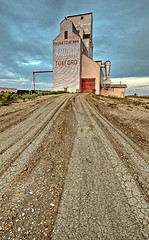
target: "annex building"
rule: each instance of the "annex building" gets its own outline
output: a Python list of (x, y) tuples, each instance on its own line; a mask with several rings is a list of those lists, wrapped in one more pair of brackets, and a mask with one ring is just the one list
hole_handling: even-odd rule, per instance
[[(78, 92), (91, 93), (123, 97), (125, 96), (125, 91), (126, 85), (118, 85), (112, 86), (109, 78), (110, 68), (110, 61), (106, 61), (104, 64), (102, 61), (93, 61), (93, 17), (92, 13), (87, 13), (85, 14), (75, 15), (66, 17), (60, 24), (60, 33), (53, 41), (53, 90), (66, 90), (69, 92)], [(105, 78), (102, 70), (105, 67)]]

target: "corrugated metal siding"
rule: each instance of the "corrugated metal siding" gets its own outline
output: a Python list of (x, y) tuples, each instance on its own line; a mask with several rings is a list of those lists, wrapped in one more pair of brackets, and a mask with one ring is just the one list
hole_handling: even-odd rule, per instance
[(73, 92), (80, 88), (80, 40), (72, 39), (74, 40), (55, 42), (53, 44), (53, 89), (58, 90), (62, 90), (66, 87), (68, 91)]

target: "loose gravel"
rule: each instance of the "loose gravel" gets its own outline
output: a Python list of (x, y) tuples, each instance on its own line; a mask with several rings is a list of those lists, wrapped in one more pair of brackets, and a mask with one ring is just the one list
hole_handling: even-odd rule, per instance
[[(129, 130), (124, 128), (126, 123), (120, 124), (122, 120), (120, 114), (114, 115), (115, 109), (112, 115), (112, 107), (108, 108), (104, 101), (98, 101), (89, 95), (83, 94), (61, 94), (63, 95), (48, 96), (23, 103), (17, 103), (11, 106), (1, 108), (0, 118), (1, 122), (0, 131), (0, 167), (0, 190), (1, 194), (0, 203), (0, 239), (7, 239), (110, 239), (116, 240), (123, 239), (149, 239), (148, 233), (149, 231), (148, 219), (149, 207), (148, 202), (149, 198), (148, 178), (149, 174), (148, 159), (147, 142), (144, 138), (145, 148), (139, 141), (139, 136), (141, 136), (140, 141), (143, 139), (143, 135), (137, 135), (136, 140), (130, 134), (130, 129), (134, 133), (136, 128), (133, 129), (130, 123)], [(143, 121), (147, 122), (144, 113), (144, 120), (137, 121), (140, 127)], [(130, 117), (129, 112), (124, 115)]]

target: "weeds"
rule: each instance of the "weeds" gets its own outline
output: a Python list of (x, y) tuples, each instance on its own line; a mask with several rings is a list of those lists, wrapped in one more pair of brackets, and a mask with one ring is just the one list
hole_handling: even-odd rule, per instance
[(136, 98), (149, 99), (149, 96), (136, 96), (132, 95), (134, 96), (131, 95), (127, 97), (132, 98)]
[(93, 94), (92, 97), (96, 99), (101, 99), (101, 95)]
[[(135, 96), (135, 101), (132, 97), (128, 96), (124, 97), (126, 98), (121, 98), (110, 96), (105, 96), (97, 95), (93, 94), (92, 97), (95, 98), (99, 100), (103, 100), (103, 101), (107, 102), (108, 106), (113, 107), (117, 105), (118, 104), (123, 104), (127, 105), (127, 106), (132, 108), (134, 106), (141, 106), (145, 108), (145, 109), (149, 109), (149, 107), (146, 103), (142, 102), (141, 98), (148, 99), (149, 99), (149, 96), (143, 96), (141, 97)], [(134, 96), (133, 97), (134, 99)]]
[(30, 100), (34, 100), (36, 97), (41, 96), (53, 94), (59, 94), (66, 93), (66, 91), (43, 91), (43, 92), (32, 94), (26, 94), (20, 95), (9, 93), (4, 93), (1, 95), (0, 96), (0, 106), (8, 105), (14, 102), (16, 102), (20, 99), (24, 101)]
[(10, 93), (6, 93), (2, 95), (0, 95), (0, 105), (8, 105), (12, 102), (16, 102), (17, 100), (17, 95), (15, 94)]
[(33, 100), (34, 99), (38, 96), (40, 95), (38, 94), (25, 94), (21, 96), (20, 95), (20, 99), (24, 100), (25, 101), (29, 99), (29, 100)]

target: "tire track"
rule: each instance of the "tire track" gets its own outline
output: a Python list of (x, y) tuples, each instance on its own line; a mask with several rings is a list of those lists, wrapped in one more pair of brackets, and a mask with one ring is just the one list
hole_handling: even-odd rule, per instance
[(18, 109), (20, 110), (15, 110), (11, 112), (3, 114), (0, 115), (0, 119), (11, 115), (14, 114), (15, 114), (22, 111), (24, 109)]
[(95, 102), (98, 103), (97, 100), (90, 97), (90, 98), (85, 100), (89, 103), (88, 99), (89, 101), (90, 99), (90, 103), (91, 101), (96, 109), (96, 111), (104, 121), (105, 121), (115, 130), (129, 143), (129, 146), (130, 144), (132, 148), (134, 148), (137, 153), (143, 158), (144, 158), (147, 163), (149, 163), (149, 161), (148, 154), (142, 151), (142, 149), (136, 144), (135, 144), (133, 140), (132, 140), (124, 133), (111, 123), (109, 122), (111, 121), (107, 120), (105, 116), (103, 116), (95, 104), (94, 104)]
[[(32, 112), (32, 114), (29, 114), (27, 118), (20, 122), (20, 120), (17, 125), (14, 125), (4, 132), (0, 134), (0, 143), (1, 141), (0, 150), (0, 154), (2, 154), (8, 149), (15, 143), (19, 142), (21, 138), (25, 138), (32, 129), (33, 127), (34, 129), (37, 124), (38, 126), (38, 122), (42, 121), (43, 118), (46, 117), (47, 113), (48, 112), (52, 110), (52, 106), (51, 106), (54, 102), (55, 106), (56, 106), (62, 97), (63, 100), (63, 96), (60, 96), (59, 98), (54, 101), (53, 99), (50, 103), (46, 103), (46, 100), (45, 103), (47, 104), (42, 105), (38, 108), (37, 106), (36, 111)], [(28, 121), (25, 121), (26, 120)]]
[[(76, 100), (73, 105), (76, 118), (78, 122), (78, 129), (74, 144), (67, 175), (65, 182), (64, 190), (54, 229), (51, 238), (52, 240), (61, 239), (109, 239), (113, 240), (126, 239), (146, 239), (148, 233), (147, 224), (147, 218), (148, 216), (146, 211), (147, 205), (145, 201), (128, 171), (123, 164), (103, 129), (99, 126), (94, 117), (94, 109), (90, 110), (84, 97), (81, 95), (76, 98)], [(136, 201), (131, 196), (135, 197), (137, 196)], [(126, 181), (122, 178), (122, 177), (126, 177)], [(130, 190), (126, 189), (129, 185)]]
[[(133, 143), (131, 139), (130, 139), (122, 132), (114, 126), (104, 117), (99, 113), (98, 109), (94, 106), (91, 106), (88, 102), (87, 104), (88, 106), (90, 110), (91, 110), (95, 117), (97, 122), (99, 122), (99, 124), (104, 130), (107, 135), (111, 140), (112, 145), (113, 145), (119, 154), (120, 154), (121, 158), (131, 174), (132, 174), (140, 189), (145, 194), (147, 202), (149, 199), (148, 191), (149, 189), (149, 167), (147, 163), (148, 158), (148, 154), (142, 153), (142, 151), (137, 145)], [(94, 108), (94, 113), (93, 111)]]
[[(12, 105), (9, 105), (8, 107), (7, 105), (8, 111), (5, 112), (7, 113), (3, 113), (1, 114), (0, 112), (0, 118), (8, 116), (27, 109), (29, 108), (25, 106), (21, 107), (21, 109), (15, 110), (15, 108), (13, 112), (12, 109)], [(31, 100), (31, 104), (32, 102), (31, 107), (35, 107), (37, 108), (41, 105), (45, 102), (47, 102), (47, 98), (45, 99), (44, 100), (43, 95), (41, 99), (40, 97), (40, 102), (38, 99), (34, 99), (38, 101), (35, 101), (35, 102)], [(49, 94), (48, 99), (51, 98), (57, 98), (59, 97), (58, 95), (52, 96), (54, 95), (50, 95)], [(25, 100), (25, 103), (28, 103), (30, 100), (26, 102)], [(11, 108), (11, 111), (9, 111), (9, 108)], [(6, 106), (1, 106), (2, 108)], [(20, 104), (19, 102), (18, 104)], [(24, 102), (23, 103), (24, 105)], [(38, 107), (37, 106), (38, 104)]]
[[(34, 109), (32, 109), (27, 110), (29, 109), (28, 108), (15, 111), (10, 114), (9, 112), (9, 114), (5, 114), (4, 117), (0, 118), (1, 124), (0, 133), (4, 132), (7, 128), (8, 129), (14, 125), (15, 125), (19, 122), (21, 122), (27, 119), (29, 116), (30, 115), (34, 112), (39, 109), (39, 105), (38, 107), (35, 103), (34, 105), (30, 107)], [(46, 103), (48, 104), (44, 105), (47, 106), (52, 103)], [(55, 98), (55, 96), (50, 96), (53, 98)], [(52, 99), (52, 101), (53, 103), (54, 99)]]
[[(102, 136), (102, 140), (107, 152), (107, 154), (110, 158), (111, 162), (113, 165), (115, 172), (121, 183), (121, 185), (127, 197), (129, 203), (132, 209), (136, 216), (136, 221), (139, 222), (140, 228), (142, 233), (146, 240), (147, 238), (148, 240), (149, 222), (149, 205), (147, 204), (145, 196), (140, 192), (140, 190), (137, 185), (135, 180), (136, 180), (129, 172), (129, 168), (127, 168), (121, 160), (116, 151), (112, 147), (112, 143), (110, 138), (108, 138), (108, 134), (104, 133), (106, 128), (113, 136), (119, 140), (121, 145), (125, 152), (125, 147), (129, 148), (128, 147), (127, 142), (124, 146), (123, 140), (124, 142), (127, 137), (126, 135), (124, 139), (120, 136), (125, 136), (122, 132), (121, 135), (120, 134), (120, 130), (115, 127), (110, 123), (103, 117), (98, 113), (98, 115), (95, 109), (95, 108), (84, 99), (82, 99), (82, 103), (84, 107), (84, 108), (91, 120), (91, 121), (94, 125), (100, 137), (101, 136)], [(145, 177), (145, 179), (148, 175), (148, 166), (142, 157), (142, 161), (144, 165), (145, 166), (141, 165), (138, 165), (137, 159), (135, 158), (134, 164), (136, 164), (138, 168), (138, 170), (141, 175), (142, 170)], [(94, 117), (95, 115), (99, 121), (105, 126), (103, 130), (102, 129), (98, 124), (98, 123)], [(131, 159), (132, 160), (134, 151), (131, 152), (131, 145), (130, 147), (129, 156), (129, 160)], [(139, 166), (142, 169), (139, 171)]]
[[(63, 109), (60, 112), (50, 129), (37, 149), (30, 157), (28, 162), (23, 167), (20, 172), (9, 186), (3, 196), (0, 202), (1, 214), (0, 224), (2, 228), (0, 232), (0, 239), (40, 239), (49, 239), (59, 204), (69, 161), (77, 128), (76, 121), (71, 102), (72, 98), (70, 98)], [(21, 225), (21, 229), (19, 232), (18, 229)], [(50, 206), (52, 202), (53, 206)]]
[[(147, 154), (141, 152), (141, 149), (124, 133), (105, 118), (89, 95), (82, 94), (68, 95), (59, 96), (53, 103), (46, 106), (46, 101), (34, 112), (29, 115), (27, 119), (11, 127), (3, 132), (1, 140), (5, 139), (2, 150), (3, 162), (1, 162), (3, 170), (3, 174), (0, 178), (0, 185), (2, 197), (1, 205), (2, 207), (2, 228), (0, 232), (5, 238), (16, 239), (64, 239), (101, 239), (120, 240), (118, 239), (137, 240), (148, 239), (148, 214), (147, 193), (145, 190), (147, 186)], [(51, 233), (55, 219), (56, 220), (53, 233)], [(65, 181), (64, 192), (62, 189)], [(68, 164), (68, 172), (66, 177), (67, 168)], [(5, 146), (9, 144), (9, 149)], [(61, 194), (62, 198), (60, 202)]]
[[(28, 160), (30, 156), (36, 149), (43, 139), (47, 132), (51, 127), (54, 121), (57, 117), (61, 111), (66, 105), (70, 98), (74, 97), (72, 96), (64, 96), (63, 99), (64, 97), (63, 101), (60, 97), (60, 103), (55, 107), (53, 109), (38, 126), (36, 130), (31, 133), (28, 139), (22, 139), (18, 146), (16, 146), (12, 147), (10, 153), (9, 157), (6, 161), (6, 154), (4, 158), (4, 155), (2, 160), (7, 162), (6, 166), (5, 167), (2, 172), (3, 174), (0, 179), (0, 190), (2, 195), (6, 190), (6, 189), (13, 180), (19, 173), (23, 167), (24, 165)], [(16, 151), (12, 158), (11, 153), (12, 151)], [(19, 149), (19, 153), (18, 151), (17, 149)]]

